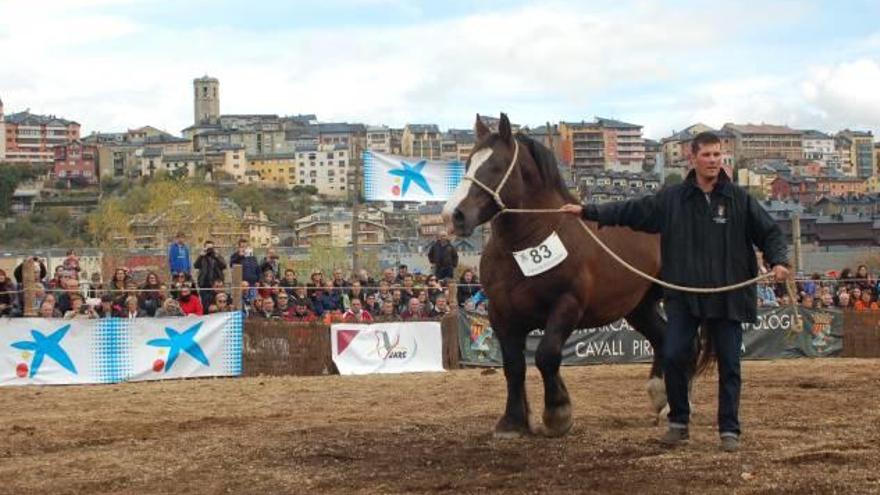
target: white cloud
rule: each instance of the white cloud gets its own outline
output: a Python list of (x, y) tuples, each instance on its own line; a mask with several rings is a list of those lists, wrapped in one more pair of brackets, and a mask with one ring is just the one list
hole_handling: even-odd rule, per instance
[[(768, 25), (764, 16), (746, 9), (721, 6), (710, 12), (685, 13), (658, 1), (598, 5), (569, 2), (546, 2), (409, 26), (273, 30), (260, 33), (231, 27), (201, 26), (188, 30), (146, 24), (133, 16), (105, 13), (101, 6), (122, 6), (142, 0), (89, 0), (89, 5), (53, 0), (52, 8), (38, 9), (28, 3), (0, 1), (0, 49), (5, 61), (0, 67), (0, 94), (10, 111), (30, 107), (34, 111), (57, 114), (80, 121), (86, 129), (111, 130), (151, 123), (174, 132), (192, 123), (191, 79), (207, 73), (221, 80), (221, 111), (225, 113), (315, 113), (323, 120), (344, 120), (401, 125), (407, 122), (437, 122), (444, 126), (470, 126), (473, 114), (507, 111), (516, 122), (538, 124), (548, 120), (589, 118), (607, 108), (617, 109), (613, 117), (645, 124), (647, 135), (656, 137), (699, 120), (716, 126), (728, 121), (765, 121), (797, 125), (804, 122), (868, 126), (877, 121), (877, 86), (879, 69), (876, 60), (865, 59), (797, 74), (755, 76), (752, 69), (726, 67), (721, 45), (737, 42), (742, 30)], [(395, 9), (401, 0), (335, 0), (343, 9), (366, 5)], [(60, 36), (34, 36), (37, 25), (40, 32), (65, 33)], [(703, 71), (716, 72), (715, 79), (707, 78)], [(854, 89), (865, 93), (854, 99)]]

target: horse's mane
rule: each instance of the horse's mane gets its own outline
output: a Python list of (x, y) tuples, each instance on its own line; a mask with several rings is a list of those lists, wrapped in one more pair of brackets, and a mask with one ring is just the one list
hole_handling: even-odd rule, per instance
[(552, 151), (541, 143), (522, 133), (518, 133), (515, 137), (520, 143), (526, 147), (533, 158), (538, 168), (544, 184), (557, 190), (564, 199), (572, 203), (579, 204), (580, 202), (571, 192), (566, 185), (559, 171), (555, 156)]

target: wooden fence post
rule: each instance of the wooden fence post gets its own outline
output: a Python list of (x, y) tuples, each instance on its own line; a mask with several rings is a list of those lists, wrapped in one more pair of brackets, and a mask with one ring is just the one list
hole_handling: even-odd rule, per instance
[(450, 308), (455, 309), (458, 307), (457, 294), (457, 286), (456, 282), (449, 282), (447, 286), (448, 288), (448, 297), (447, 297)]
[(23, 315), (26, 317), (34, 317), (38, 314), (37, 310), (34, 306), (37, 278), (35, 274), (35, 268), (39, 270), (39, 265), (30, 257), (23, 262), (22, 269), (23, 295)]
[(237, 264), (232, 266), (231, 289), (231, 294), (233, 301), (233, 308), (236, 310), (242, 310), (242, 291), (241, 287), (242, 277), (242, 264)]

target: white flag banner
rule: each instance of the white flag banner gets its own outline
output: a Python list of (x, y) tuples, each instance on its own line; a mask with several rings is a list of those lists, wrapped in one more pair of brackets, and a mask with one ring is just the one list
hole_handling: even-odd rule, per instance
[(442, 363), (442, 338), (440, 322), (405, 322), (362, 324), (335, 324), (331, 326), (331, 342), (333, 360), (341, 375), (351, 375), (380, 373), (435, 372), (444, 371)]
[(198, 317), (125, 319), (121, 318), (64, 320), (58, 319), (18, 318), (0, 320), (0, 385), (86, 384), (207, 376), (238, 376), (242, 369), (242, 317), (239, 311)]
[(449, 160), (445, 161), (406, 157), (365, 151), (363, 156), (364, 170), (364, 191), (366, 200), (383, 201), (447, 201), (465, 173), (465, 165), (457, 160)]
[(74, 384), (97, 383), (96, 377), (100, 374), (100, 363), (94, 358), (100, 346), (100, 338), (90, 320), (74, 320), (23, 318), (2, 318), (0, 322), (0, 385), (51, 384)]

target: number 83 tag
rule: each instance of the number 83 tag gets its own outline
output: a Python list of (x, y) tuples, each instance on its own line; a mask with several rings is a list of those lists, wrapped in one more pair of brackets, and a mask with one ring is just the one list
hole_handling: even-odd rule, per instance
[(568, 253), (557, 233), (553, 232), (550, 236), (541, 243), (536, 246), (512, 253), (521, 270), (525, 276), (529, 277), (537, 275), (547, 271), (562, 263), (567, 257)]

